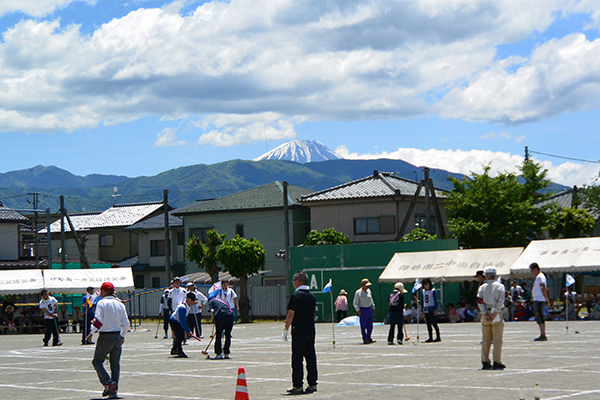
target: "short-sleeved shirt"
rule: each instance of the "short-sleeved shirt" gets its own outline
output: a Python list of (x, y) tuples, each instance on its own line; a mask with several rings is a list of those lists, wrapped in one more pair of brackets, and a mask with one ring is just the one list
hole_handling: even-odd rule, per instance
[[(48, 313), (53, 314), (57, 312), (57, 308), (56, 306), (58, 302), (54, 297), (50, 296), (49, 296), (48, 300), (44, 300), (44, 299), (40, 300), (39, 304), (39, 308), (41, 309), (45, 309)], [(45, 313), (44, 314), (44, 318), (47, 319), (53, 319), (53, 317), (49, 316)]]
[(217, 297), (225, 301), (233, 311), (236, 307), (234, 300), (236, 297), (237, 299), (237, 295), (235, 292), (232, 288), (229, 287), (221, 292), (223, 293), (217, 296)]
[(395, 290), (389, 295), (389, 300), (390, 312), (394, 312), (399, 313), (403, 312), (404, 308), (404, 295), (400, 292), (396, 290)]
[(547, 285), (547, 281), (546, 278), (544, 274), (540, 272), (535, 279), (532, 290), (533, 301), (538, 301), (545, 302), (546, 298), (544, 294), (543, 289), (542, 290), (541, 285), (542, 283), (546, 289)]
[(292, 336), (315, 336), (315, 320), (316, 298), (309, 290), (303, 289), (298, 289), (291, 296), (287, 308), (287, 309), (295, 311), (293, 322), (292, 320)]

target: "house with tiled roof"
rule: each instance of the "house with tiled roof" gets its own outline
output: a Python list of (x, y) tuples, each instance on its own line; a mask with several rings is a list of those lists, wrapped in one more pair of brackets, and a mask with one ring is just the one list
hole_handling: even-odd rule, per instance
[[(164, 213), (151, 218), (143, 220), (125, 229), (137, 234), (139, 255), (131, 260), (120, 264), (132, 266), (135, 288), (157, 288), (167, 285), (165, 274), (165, 226)], [(182, 218), (173, 215), (174, 209), (168, 213), (168, 219), (170, 239), (170, 265), (173, 276), (181, 276), (185, 274), (185, 243)]]
[[(138, 255), (138, 233), (127, 228), (139, 222), (163, 214), (163, 202), (145, 202), (147, 203), (118, 204), (100, 213), (74, 213), (69, 215), (76, 232), (85, 237), (86, 254), (88, 258), (117, 263), (129, 259)], [(61, 223), (60, 219), (51, 224), (52, 246), (53, 257), (59, 257), (61, 245), (60, 239)], [(64, 227), (66, 234), (66, 244), (65, 249), (67, 257), (79, 257), (79, 253), (69, 225), (65, 220)], [(46, 234), (47, 230), (43, 228), (39, 233)]]
[[(233, 238), (236, 234), (246, 238), (254, 238), (260, 241), (265, 248), (267, 257), (264, 268), (264, 273), (249, 280), (249, 285), (285, 285), (286, 265), (284, 261), (275, 257), (274, 254), (285, 248), (284, 237), (284, 210), (283, 183), (276, 181), (217, 199), (206, 201), (199, 201), (183, 207), (176, 209), (173, 215), (181, 217), (184, 222), (184, 237), (186, 244), (193, 235), (206, 241), (208, 231), (214, 228), (217, 232), (227, 234), (227, 238)], [(288, 185), (287, 192), (290, 246), (301, 245), (310, 229), (308, 208), (302, 205), (300, 201), (301, 196), (310, 194), (315, 192), (296, 186)], [(195, 263), (187, 262), (186, 273), (199, 272)]]
[[(426, 229), (430, 233), (439, 235), (439, 226), (436, 222), (439, 217), (446, 233), (447, 216), (444, 204), (445, 191), (437, 189), (427, 198), (427, 190), (423, 186), (417, 195), (418, 183), (396, 176), (392, 173), (375, 171), (372, 175), (301, 197), (302, 204), (310, 208), (311, 228), (320, 231), (329, 228), (345, 233), (353, 243), (365, 242), (394, 241), (418, 227)], [(425, 223), (429, 204), (430, 226)], [(439, 212), (436, 210), (433, 193), (437, 201)], [(404, 223), (407, 227), (401, 232)]]
[(5, 206), (0, 201), (0, 261), (14, 261), (19, 260), (19, 248), (20, 226), (21, 225), (29, 222), (27, 218), (19, 213)]
[[(582, 201), (578, 196), (578, 192), (580, 189), (576, 186), (572, 187), (574, 188), (569, 188), (562, 191), (558, 192), (539, 202), (534, 205), (537, 207), (542, 207), (551, 204), (555, 204), (563, 208), (585, 208), (585, 204), (578, 204)], [(591, 212), (591, 214), (596, 221), (596, 226), (593, 233), (593, 236), (600, 236), (600, 214)]]

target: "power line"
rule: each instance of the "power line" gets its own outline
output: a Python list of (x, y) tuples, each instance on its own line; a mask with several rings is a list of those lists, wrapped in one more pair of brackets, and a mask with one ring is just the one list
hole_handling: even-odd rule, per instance
[(561, 156), (545, 153), (534, 151), (529, 150), (529, 153), (531, 153), (548, 156), (557, 158), (570, 160), (575, 161), (583, 162), (600, 164), (600, 161), (589, 160), (574, 158), (569, 157)]

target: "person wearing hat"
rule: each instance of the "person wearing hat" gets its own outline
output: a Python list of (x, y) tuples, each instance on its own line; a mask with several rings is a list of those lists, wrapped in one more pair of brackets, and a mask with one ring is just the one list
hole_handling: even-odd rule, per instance
[(175, 309), (177, 305), (185, 300), (187, 291), (184, 288), (180, 287), (181, 281), (179, 277), (175, 277), (173, 280), (173, 287), (169, 293), (169, 297), (172, 302), (172, 308)]
[[(91, 324), (91, 331), (87, 338), (90, 342), (95, 331), (99, 333), (92, 363), (96, 371), (101, 384), (105, 387), (102, 396), (109, 396), (109, 400), (118, 398), (117, 394), (120, 371), (120, 359), (125, 336), (129, 327), (129, 322), (125, 306), (119, 300), (114, 297), (115, 286), (110, 282), (105, 282), (101, 285), (100, 292), (101, 300), (98, 301), (94, 317)], [(111, 374), (110, 377), (104, 367), (104, 362), (108, 354), (109, 358)]]
[(367, 278), (361, 280), (361, 288), (356, 291), (354, 296), (353, 305), (357, 312), (360, 318), (361, 333), (364, 344), (369, 344), (377, 342), (371, 338), (373, 327), (373, 314), (375, 306), (370, 289), (371, 283)]
[(91, 344), (95, 344), (92, 342), (88, 342), (86, 339), (89, 335), (91, 328), (91, 321), (94, 317), (95, 309), (97, 301), (94, 300), (100, 300), (99, 293), (97, 297), (94, 292), (94, 288), (90, 286), (86, 289), (86, 293), (82, 297), (82, 309), (83, 315), (82, 330), (82, 336), (81, 345)]
[[(482, 313), (482, 349), (481, 353), (482, 369), (487, 370), (502, 370), (506, 367), (501, 363), (501, 354), (503, 339), (504, 321), (502, 317), (502, 309), (504, 308), (505, 294), (505, 288), (503, 284), (497, 282), (496, 278), (497, 272), (495, 267), (489, 267), (484, 271), (487, 281), (482, 284), (478, 292), (478, 304), (479, 308)], [(493, 355), (494, 361), (492, 366), (489, 356), (492, 341), (494, 345)]]
[(44, 346), (47, 346), (51, 336), (53, 340), (53, 346), (60, 346), (63, 344), (59, 340), (58, 328), (57, 325), (56, 320), (58, 316), (57, 311), (57, 307), (58, 301), (52, 296), (50, 296), (48, 290), (44, 289), (40, 293), (42, 297), (39, 303), (39, 307), (44, 314), (45, 330), (45, 335), (43, 340)]
[(171, 312), (171, 305), (172, 301), (169, 298), (170, 291), (167, 287), (161, 297), (159, 307), (159, 316), (163, 318), (164, 339), (168, 339), (168, 333), (169, 323)]
[(337, 322), (339, 322), (343, 319), (347, 317), (348, 304), (347, 293), (343, 288), (340, 292), (334, 303), (336, 310)]
[(202, 312), (202, 307), (206, 304), (208, 300), (204, 294), (197, 290), (193, 282), (187, 282), (187, 293), (193, 293), (198, 301), (197, 304), (190, 306), (189, 312), (186, 321), (192, 333), (195, 332), (198, 337), (202, 337), (202, 328), (201, 324)]
[(178, 358), (187, 358), (187, 355), (183, 352), (182, 345), (186, 335), (191, 337), (191, 332), (186, 320), (188, 314), (191, 307), (197, 304), (196, 295), (193, 293), (186, 293), (185, 300), (179, 303), (174, 309), (170, 319), (170, 323), (172, 331), (175, 337), (174, 336), (173, 346), (171, 350), (171, 355), (177, 355)]
[(397, 282), (395, 285), (394, 290), (389, 297), (389, 304), (390, 308), (389, 315), (389, 320), (390, 326), (388, 336), (388, 345), (394, 345), (394, 335), (395, 327), (398, 326), (398, 331), (397, 340), (399, 345), (403, 345), (403, 321), (404, 317), (403, 313), (404, 305), (404, 293), (408, 293), (402, 282)]

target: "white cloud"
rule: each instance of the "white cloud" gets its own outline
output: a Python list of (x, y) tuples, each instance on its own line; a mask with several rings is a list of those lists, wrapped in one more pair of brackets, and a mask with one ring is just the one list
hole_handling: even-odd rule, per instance
[(165, 128), (162, 132), (158, 134), (157, 141), (156, 139), (155, 145), (159, 147), (165, 147), (176, 146), (187, 145), (187, 141), (178, 141), (176, 137), (176, 130), (169, 128)]
[(76, 2), (85, 2), (89, 4), (95, 4), (97, 0), (5, 0), (0, 2), (0, 17), (4, 15), (16, 12), (20, 12), (27, 15), (35, 17), (43, 17), (51, 14), (58, 9), (64, 8), (70, 4)]
[(506, 131), (502, 132), (490, 132), (486, 134), (482, 135), (482, 138), (496, 141), (505, 139), (507, 140), (511, 140), (518, 144), (522, 142), (526, 137), (525, 135), (520, 135), (516, 137), (513, 136), (513, 135)]
[[(496, 46), (513, 43), (545, 30), (563, 13), (586, 12), (596, 22), (600, 4), (587, 2), (576, 5), (570, 0), (533, 0), (525, 2), (486, 0), (427, 0), (342, 2), (237, 0), (204, 3), (191, 13), (180, 15), (181, 7), (191, 3), (179, 0), (154, 9), (140, 9), (101, 25), (90, 35), (83, 35), (77, 25), (62, 26), (59, 20), (23, 20), (4, 32), (0, 47), (0, 132), (13, 131), (38, 132), (71, 131), (103, 124), (116, 124), (153, 115), (164, 119), (205, 121), (197, 125), (200, 145), (226, 146), (266, 139), (293, 139), (299, 121), (391, 119), (437, 114), (449, 118), (507, 123), (520, 123), (595, 106), (600, 90), (600, 41), (589, 41), (581, 33), (541, 43), (530, 55), (498, 59)], [(20, 6), (0, 6), (0, 14), (19, 10), (32, 16), (44, 16), (72, 2), (67, 0), (20, 0)], [(249, 118), (245, 123), (235, 122), (243, 115)], [(260, 120), (267, 115), (278, 115), (275, 119)]]
[[(491, 164), (491, 174), (496, 175), (499, 171), (518, 172), (518, 166), (522, 164), (524, 157), (504, 152), (496, 152), (484, 150), (439, 150), (433, 149), (425, 150), (410, 148), (400, 148), (394, 152), (364, 153), (350, 152), (346, 146), (342, 145), (335, 149), (337, 154), (347, 159), (378, 159), (382, 158), (393, 159), (399, 159), (418, 166), (426, 166), (432, 168), (442, 169), (452, 172), (468, 175), (472, 172), (483, 173), (483, 166)], [(532, 161), (539, 162), (548, 172), (547, 176), (551, 181), (568, 186), (590, 184), (598, 175), (600, 169), (599, 164), (566, 162), (558, 164), (547, 161), (541, 161), (532, 156)]]

